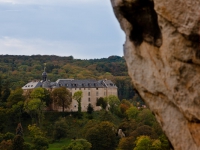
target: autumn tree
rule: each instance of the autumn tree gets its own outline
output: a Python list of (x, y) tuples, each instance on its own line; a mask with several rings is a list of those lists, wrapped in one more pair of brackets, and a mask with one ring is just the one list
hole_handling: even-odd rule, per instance
[(82, 91), (78, 91), (74, 93), (73, 98), (74, 99), (77, 101), (78, 105), (78, 112), (80, 116), (81, 113), (81, 108), (82, 110), (81, 105), (81, 100), (83, 96), (83, 92)]
[(138, 107), (137, 109), (135, 106), (134, 106), (130, 107), (130, 108), (126, 110), (126, 114), (129, 120), (130, 119), (137, 119), (137, 117), (139, 113)]
[(54, 101), (57, 105), (62, 107), (63, 113), (64, 111), (65, 110), (63, 109), (68, 108), (72, 101), (72, 97), (70, 91), (64, 87), (61, 87), (54, 89), (52, 93), (52, 97)]

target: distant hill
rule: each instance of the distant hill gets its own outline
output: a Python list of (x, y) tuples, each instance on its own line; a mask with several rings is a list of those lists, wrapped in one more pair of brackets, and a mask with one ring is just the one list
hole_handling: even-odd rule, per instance
[(73, 56), (63, 57), (52, 55), (38, 55), (26, 56), (22, 55), (18, 56), (14, 55), (0, 55), (0, 73), (3, 82), (10, 82), (10, 88), (14, 89), (18, 87), (21, 87), (31, 80), (42, 80), (41, 75), (43, 71), (44, 67), (44, 63), (46, 63), (46, 70), (48, 74), (48, 80), (55, 81), (60, 78), (87, 79), (104, 79), (106, 78), (112, 80), (118, 87), (118, 94), (120, 99), (128, 99), (132, 98), (134, 94), (133, 87), (127, 72), (127, 67), (124, 58), (119, 56), (111, 56), (107, 58), (95, 59), (84, 60), (78, 59), (74, 59)]

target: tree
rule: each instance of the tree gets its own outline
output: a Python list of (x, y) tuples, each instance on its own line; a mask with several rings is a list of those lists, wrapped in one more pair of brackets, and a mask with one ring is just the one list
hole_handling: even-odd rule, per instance
[(121, 102), (120, 107), (121, 113), (124, 114), (125, 113), (127, 109), (128, 109), (133, 105), (127, 100), (123, 99)]
[(65, 138), (67, 135), (67, 126), (66, 119), (64, 118), (60, 118), (59, 120), (55, 122), (54, 127), (53, 136), (54, 140), (60, 140), (61, 138)]
[(92, 144), (92, 146), (91, 150), (115, 150), (116, 144), (116, 139), (115, 128), (113, 124), (107, 121), (103, 122), (102, 122), (91, 128), (87, 131), (86, 135), (85, 135), (87, 140)]
[(7, 100), (7, 106), (10, 107), (15, 104), (16, 104), (21, 101), (24, 102), (25, 98), (23, 95), (23, 90), (21, 89), (17, 89), (13, 91), (9, 96)]
[(146, 125), (153, 126), (153, 125), (156, 121), (155, 117), (149, 109), (144, 109), (139, 113), (137, 118), (138, 122), (141, 122)]
[(81, 101), (83, 94), (83, 92), (82, 91), (78, 91), (74, 93), (73, 98), (74, 99), (78, 102), (78, 113), (81, 114)]
[(47, 89), (40, 87), (34, 89), (33, 90), (30, 95), (31, 98), (37, 98), (44, 102), (46, 102), (46, 104), (48, 107), (51, 103), (51, 98), (50, 93)]
[(130, 119), (136, 119), (139, 113), (138, 107), (137, 109), (135, 106), (133, 106), (131, 107), (130, 108), (126, 110), (126, 114), (129, 120)]
[(72, 97), (70, 91), (64, 87), (61, 87), (54, 89), (52, 93), (52, 96), (55, 103), (62, 107), (64, 113), (64, 109), (68, 107), (70, 106), (68, 105), (70, 105), (72, 101)]
[(150, 138), (151, 137), (145, 136), (141, 136), (139, 137), (138, 137), (135, 143), (136, 143), (136, 148), (135, 146), (134, 150), (151, 150), (152, 146), (152, 142)]
[(100, 97), (97, 101), (96, 106), (100, 106), (104, 109), (106, 109), (107, 105), (107, 101), (105, 100), (103, 99), (105, 98)]
[(89, 103), (87, 108), (87, 112), (88, 114), (92, 114), (93, 110), (94, 112), (93, 106)]
[(134, 146), (135, 146), (134, 142), (134, 138), (131, 136), (129, 137), (125, 137), (120, 139), (118, 147), (120, 150), (133, 150)]
[(113, 112), (117, 111), (118, 106), (119, 108), (120, 102), (120, 101), (117, 96), (113, 95), (109, 95), (111, 96), (105, 97), (105, 99), (107, 102), (109, 104), (111, 113), (115, 113)]
[(90, 144), (87, 140), (83, 139), (75, 139), (77, 140), (73, 140), (68, 146), (61, 147), (63, 148), (60, 150), (90, 150), (91, 146), (92, 148), (91, 142)]
[(35, 99), (37, 98), (33, 99), (32, 99), (25, 101), (24, 106), (24, 110), (31, 116), (32, 120), (33, 123), (34, 121), (38, 124), (40, 125), (41, 122), (44, 117), (43, 111), (46, 105), (45, 106), (45, 102), (43, 102), (39, 99)]

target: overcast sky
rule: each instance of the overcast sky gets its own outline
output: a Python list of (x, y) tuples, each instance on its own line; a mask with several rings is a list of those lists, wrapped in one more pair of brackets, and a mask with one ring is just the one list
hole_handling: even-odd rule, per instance
[(72, 56), (75, 58), (87, 59), (94, 58), (104, 58), (113, 55), (123, 56), (123, 45), (125, 38), (125, 36), (120, 27), (115, 17), (111, 7), (110, 0), (0, 0), (0, 54), (19, 55), (33, 55), (37, 54), (44, 55)]

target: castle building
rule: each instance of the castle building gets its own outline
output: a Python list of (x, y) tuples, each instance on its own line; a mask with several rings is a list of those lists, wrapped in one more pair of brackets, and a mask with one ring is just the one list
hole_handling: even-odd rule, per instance
[[(90, 103), (93, 107), (95, 111), (102, 109), (98, 106), (96, 106), (97, 99), (101, 97), (106, 97), (112, 95), (118, 96), (117, 95), (117, 86), (110, 80), (105, 80), (107, 79), (96, 81), (98, 80), (86, 79), (81, 80), (73, 79), (59, 79), (55, 82), (50, 82), (52, 81), (47, 80), (47, 74), (44, 68), (44, 72), (42, 74), (42, 80), (40, 81), (33, 81), (28, 83), (21, 88), (23, 89), (25, 93), (26, 91), (34, 89), (38, 87), (42, 87), (47, 89), (49, 90), (53, 90), (56, 88), (61, 87), (65, 87), (72, 93), (72, 97), (75, 92), (80, 90), (81, 91), (83, 92), (83, 95), (81, 103), (82, 111), (87, 111), (87, 108)], [(65, 111), (78, 111), (78, 104), (76, 100), (72, 99), (72, 102), (69, 108), (65, 108)], [(62, 111), (62, 107), (59, 106), (53, 103), (52, 105), (52, 109), (55, 111)]]

